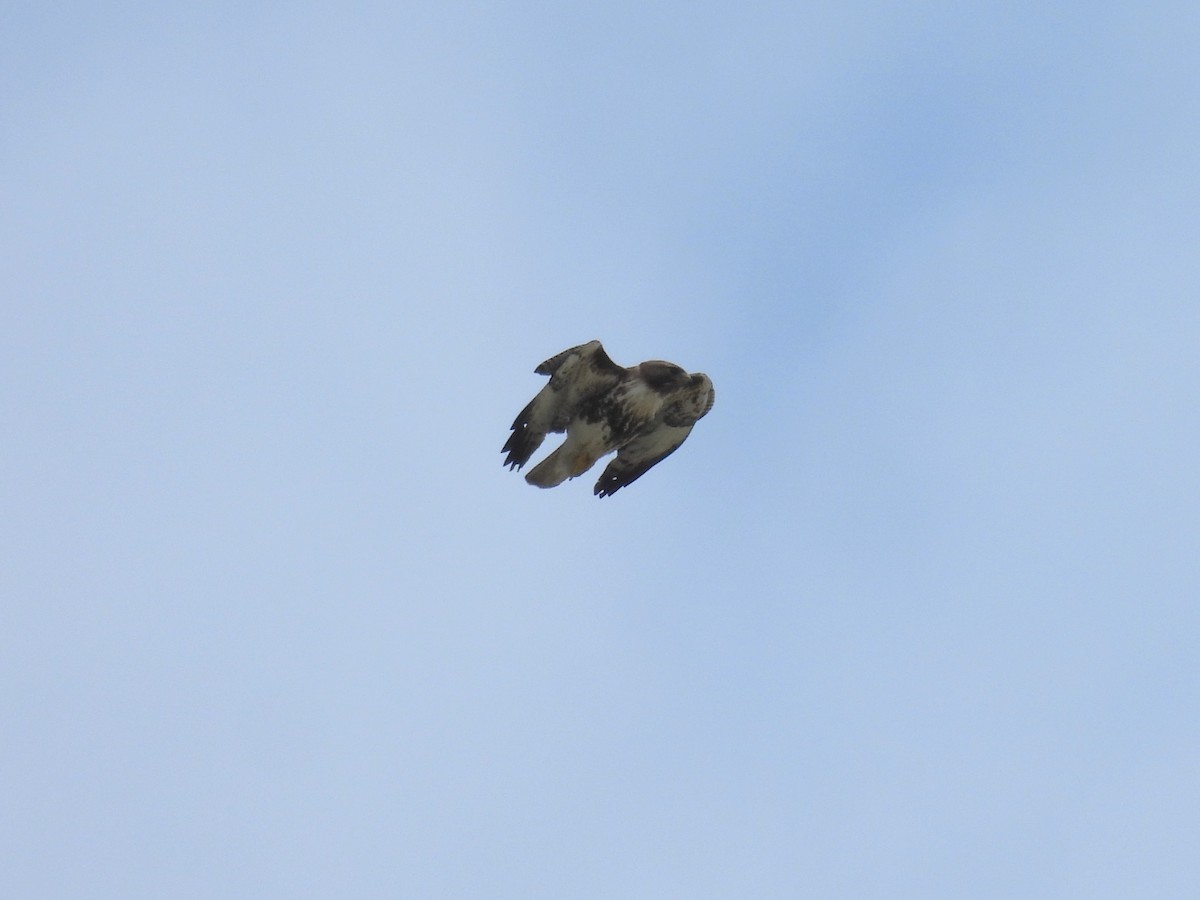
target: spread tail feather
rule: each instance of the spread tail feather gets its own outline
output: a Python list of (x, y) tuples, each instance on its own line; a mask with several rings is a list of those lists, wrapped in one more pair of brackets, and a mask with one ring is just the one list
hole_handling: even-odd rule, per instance
[(554, 487), (589, 470), (595, 463), (597, 458), (586, 453), (570, 449), (565, 443), (544, 459), (524, 477), (529, 484), (544, 488)]
[(542, 488), (549, 488), (557, 486), (569, 478), (570, 474), (562, 447), (560, 447), (535, 466), (524, 478), (528, 483)]

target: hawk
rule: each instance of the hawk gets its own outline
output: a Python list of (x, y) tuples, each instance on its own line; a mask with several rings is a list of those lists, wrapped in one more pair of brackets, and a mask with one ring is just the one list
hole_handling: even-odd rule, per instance
[(566, 441), (525, 475), (526, 482), (546, 489), (585, 473), (602, 457), (616, 449), (618, 455), (608, 464), (593, 489), (598, 497), (610, 495), (633, 482), (676, 450), (689, 435), (695, 423), (712, 409), (715, 394), (711, 380), (703, 373), (690, 374), (675, 364), (654, 359), (626, 369), (611, 360), (598, 339), (563, 351), (540, 364), (534, 371), (551, 379), (516, 418), (502, 452), (508, 453), (504, 463), (510, 470), (524, 467), (549, 432), (566, 432)]

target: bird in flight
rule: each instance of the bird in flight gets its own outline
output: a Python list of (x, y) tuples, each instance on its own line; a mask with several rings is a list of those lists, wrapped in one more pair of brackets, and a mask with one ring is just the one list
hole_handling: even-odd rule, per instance
[(689, 435), (693, 427), (714, 405), (714, 390), (711, 380), (703, 373), (690, 374), (675, 364), (653, 359), (627, 369), (613, 362), (597, 339), (556, 354), (534, 370), (551, 379), (516, 418), (502, 452), (508, 453), (504, 463), (510, 470), (523, 468), (549, 432), (567, 434), (565, 441), (525, 476), (527, 482), (546, 489), (587, 472), (602, 457), (616, 449), (617, 455), (608, 464), (593, 489), (598, 497), (610, 495), (633, 482), (676, 450)]

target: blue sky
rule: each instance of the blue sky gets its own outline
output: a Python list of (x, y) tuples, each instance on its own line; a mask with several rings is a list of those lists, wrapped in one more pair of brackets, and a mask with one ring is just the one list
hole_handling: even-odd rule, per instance
[[(3, 895), (17, 897), (1187, 897), (1200, 881), (1200, 474), (1200, 262), (1200, 72), (1195, 4), (441, 3), (11, 4), (0, 29), (0, 247), (4, 505), (0, 666)], [(663, 357), (714, 378), (718, 403), (679, 453), (631, 488), (598, 502), (588, 478), (540, 492), (500, 466), (510, 420), (542, 384), (532, 367), (558, 350), (596, 337), (620, 363)]]

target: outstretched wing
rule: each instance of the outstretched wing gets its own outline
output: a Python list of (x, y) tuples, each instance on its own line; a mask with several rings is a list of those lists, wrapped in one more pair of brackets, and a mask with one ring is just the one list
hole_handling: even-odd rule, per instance
[(626, 370), (611, 360), (598, 340), (594, 340), (585, 344), (570, 348), (557, 354), (539, 365), (535, 370), (536, 374), (549, 375), (553, 376), (569, 362), (574, 366), (583, 360), (586, 369), (599, 375), (606, 373), (619, 378), (625, 374)]
[(550, 376), (550, 381), (514, 420), (511, 434), (501, 450), (508, 454), (504, 464), (512, 468), (521, 468), (542, 443), (547, 433), (564, 431), (583, 401), (612, 389), (627, 375), (627, 370), (611, 361), (598, 340), (567, 349), (537, 366), (536, 373)]
[(693, 425), (671, 426), (658, 422), (655, 426), (621, 448), (616, 456), (607, 466), (594, 487), (594, 493), (599, 497), (605, 497), (632, 483), (654, 466), (673, 453), (681, 445), (691, 432)]

